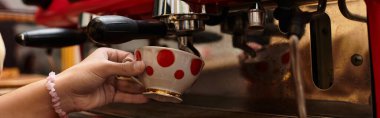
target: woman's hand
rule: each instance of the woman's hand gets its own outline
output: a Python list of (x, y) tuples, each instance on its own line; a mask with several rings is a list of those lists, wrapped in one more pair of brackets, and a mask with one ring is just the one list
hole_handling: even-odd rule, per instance
[[(140, 85), (127, 80), (122, 80), (116, 79), (116, 76), (134, 76), (143, 72), (145, 68), (145, 64), (141, 61), (135, 61), (133, 54), (131, 53), (115, 49), (105, 48), (99, 48), (80, 63), (68, 69), (57, 75), (55, 83), (56, 83), (55, 89), (56, 88), (58, 95), (61, 99), (61, 106), (64, 111), (68, 112), (91, 109), (114, 102), (133, 103), (145, 103), (148, 99), (140, 94), (145, 89)], [(122, 61), (127, 59), (127, 60), (132, 60), (124, 63)]]

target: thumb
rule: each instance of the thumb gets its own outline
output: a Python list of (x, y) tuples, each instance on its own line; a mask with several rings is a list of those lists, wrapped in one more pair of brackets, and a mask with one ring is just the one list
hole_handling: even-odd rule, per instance
[(117, 75), (126, 76), (133, 76), (143, 73), (145, 69), (145, 65), (143, 61), (135, 61), (129, 62), (129, 61), (124, 63), (120, 63), (112, 62), (111, 65), (112, 65), (114, 69), (110, 68), (108, 69), (112, 69), (113, 74)]

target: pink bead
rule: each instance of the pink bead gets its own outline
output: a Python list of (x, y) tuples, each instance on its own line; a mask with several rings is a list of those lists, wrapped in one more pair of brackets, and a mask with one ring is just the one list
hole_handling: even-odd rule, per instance
[(57, 98), (52, 98), (52, 102), (55, 103), (59, 101), (61, 99)]
[(49, 76), (55, 76), (55, 72), (51, 72), (50, 71)]
[(53, 105), (55, 107), (59, 107), (60, 106), (60, 102), (58, 102)]
[(48, 90), (51, 90), (52, 88), (53, 87), (47, 84), (46, 86)]
[(48, 77), (47, 78), (46, 87), (49, 91), (49, 93), (52, 98), (53, 107), (56, 113), (62, 118), (68, 118), (68, 117), (65, 111), (64, 112), (60, 106), (60, 99), (56, 92), (55, 87), (54, 89), (55, 83), (54, 84), (55, 80), (55, 76), (56, 77), (54, 72), (50, 72)]
[(61, 111), (63, 110), (59, 109), (54, 110), (57, 112), (55, 113), (61, 114), (63, 112)]
[(56, 95), (58, 94), (53, 91), (50, 91), (49, 94), (54, 98), (55, 97), (59, 97)]

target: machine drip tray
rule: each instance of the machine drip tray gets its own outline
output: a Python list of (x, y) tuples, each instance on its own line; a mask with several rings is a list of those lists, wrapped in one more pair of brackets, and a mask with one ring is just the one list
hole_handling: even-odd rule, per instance
[[(93, 115), (88, 115), (82, 112), (71, 114), (71, 118), (79, 118), (91, 116), (110, 118), (225, 118), (223, 117), (230, 118), (230, 117), (237, 118), (248, 118), (257, 117), (261, 118), (292, 117), (297, 117), (297, 108), (294, 100), (266, 100), (259, 103), (254, 103), (242, 98), (232, 98), (211, 96), (193, 95), (187, 95), (182, 98), (184, 98), (184, 102), (180, 104), (166, 103), (151, 101), (145, 104), (130, 104), (116, 103), (88, 111)], [(367, 105), (361, 105), (343, 102), (321, 101), (307, 100), (307, 108), (309, 117), (362, 117), (360, 118), (372, 117), (372, 113), (371, 106)]]

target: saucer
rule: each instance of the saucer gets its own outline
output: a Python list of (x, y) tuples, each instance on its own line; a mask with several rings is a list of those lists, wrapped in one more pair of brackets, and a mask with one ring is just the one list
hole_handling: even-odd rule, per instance
[(145, 91), (147, 92), (141, 93), (145, 96), (154, 100), (161, 102), (166, 102), (179, 103), (183, 101), (179, 96), (180, 96), (180, 94), (174, 93), (169, 91), (156, 89), (148, 89)]

